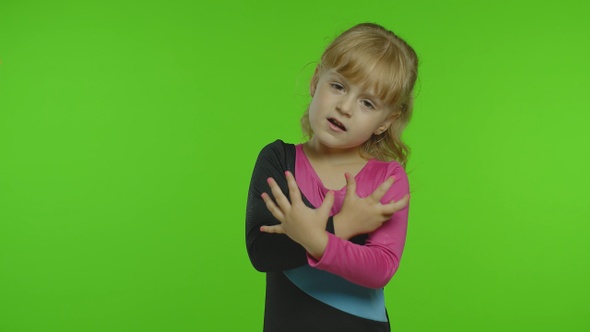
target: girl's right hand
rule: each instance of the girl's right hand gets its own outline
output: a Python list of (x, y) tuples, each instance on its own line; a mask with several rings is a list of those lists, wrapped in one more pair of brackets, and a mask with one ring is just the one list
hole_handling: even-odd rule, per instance
[(380, 201), (394, 182), (394, 177), (390, 175), (370, 196), (363, 198), (359, 197), (356, 193), (356, 183), (354, 177), (347, 173), (345, 173), (347, 184), (347, 192), (340, 212), (334, 216), (334, 224), (335, 234), (339, 237), (345, 239), (349, 239), (357, 235), (370, 233), (378, 228), (385, 222), (390, 219), (394, 213), (406, 207), (409, 201), (409, 194), (407, 194), (401, 199), (397, 201), (392, 201), (386, 204), (381, 204)]

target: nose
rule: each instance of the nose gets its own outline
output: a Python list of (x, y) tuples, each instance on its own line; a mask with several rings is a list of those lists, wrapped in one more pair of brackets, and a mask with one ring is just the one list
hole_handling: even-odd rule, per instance
[(337, 104), (337, 108), (338, 112), (348, 117), (352, 116), (353, 106), (353, 102), (352, 98), (342, 97)]

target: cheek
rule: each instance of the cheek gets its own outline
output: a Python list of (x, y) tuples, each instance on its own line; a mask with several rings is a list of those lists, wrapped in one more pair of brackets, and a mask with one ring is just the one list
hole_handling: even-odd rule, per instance
[(309, 109), (309, 113), (310, 121), (318, 117), (319, 113), (320, 113), (321, 107), (319, 104), (320, 104), (316, 98), (313, 98), (310, 104)]

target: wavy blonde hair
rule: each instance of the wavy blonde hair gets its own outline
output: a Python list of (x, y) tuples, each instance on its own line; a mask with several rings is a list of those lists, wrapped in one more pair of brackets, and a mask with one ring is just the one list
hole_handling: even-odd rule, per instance
[[(366, 158), (374, 158), (386, 161), (395, 160), (405, 167), (409, 156), (409, 147), (401, 140), (401, 135), (411, 118), (413, 110), (413, 91), (417, 76), (417, 69), (418, 61), (416, 53), (407, 43), (392, 32), (379, 25), (371, 23), (364, 23), (355, 26), (344, 32), (333, 41), (325, 50), (311, 80), (311, 91), (313, 95), (321, 74), (328, 70), (333, 69), (350, 81), (368, 90), (374, 89), (378, 98), (394, 111), (395, 119), (391, 126), (382, 135), (374, 135), (361, 146), (361, 153)], [(313, 132), (310, 125), (308, 108), (301, 119), (302, 131), (307, 138), (313, 138)]]

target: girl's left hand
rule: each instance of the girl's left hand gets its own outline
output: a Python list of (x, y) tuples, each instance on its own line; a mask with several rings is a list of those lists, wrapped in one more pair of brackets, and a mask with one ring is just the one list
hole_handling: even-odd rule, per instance
[(296, 182), (292, 174), (289, 171), (285, 172), (289, 189), (290, 202), (285, 196), (280, 188), (272, 177), (267, 180), (277, 204), (271, 199), (267, 193), (263, 193), (262, 197), (268, 209), (275, 218), (279, 220), (281, 224), (270, 226), (263, 226), (259, 229), (263, 232), (272, 233), (285, 234), (295, 241), (303, 246), (310, 255), (319, 260), (324, 253), (328, 240), (328, 236), (325, 230), (331, 208), (334, 202), (334, 195), (332, 191), (328, 192), (322, 204), (318, 209), (308, 208), (302, 200), (300, 192)]

